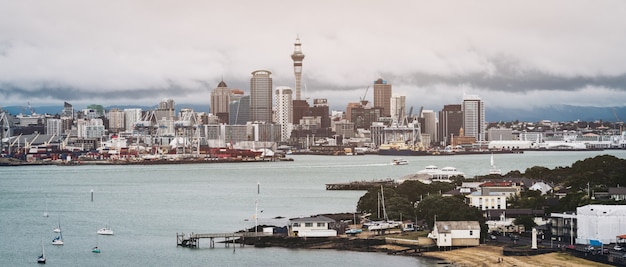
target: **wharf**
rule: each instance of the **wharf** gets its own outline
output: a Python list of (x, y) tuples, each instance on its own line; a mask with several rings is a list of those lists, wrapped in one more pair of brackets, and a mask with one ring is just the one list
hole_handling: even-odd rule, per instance
[[(271, 233), (257, 232), (238, 232), (234, 233), (218, 233), (198, 234), (194, 233), (188, 234), (180, 233), (182, 234), (176, 233), (177, 241), (177, 246), (196, 248), (199, 246), (199, 239), (209, 239), (209, 246), (214, 249), (215, 243), (215, 239), (223, 239), (226, 247), (228, 247), (230, 243), (239, 243), (243, 247), (245, 243), (243, 241), (247, 237), (259, 237), (263, 236), (272, 235)], [(234, 242), (239, 239), (241, 239), (241, 242)]]
[(382, 185), (383, 186), (396, 186), (397, 184), (395, 180), (390, 178), (383, 180), (359, 181), (355, 181), (347, 183), (338, 183), (326, 184), (326, 190), (368, 190), (372, 188), (378, 188)]

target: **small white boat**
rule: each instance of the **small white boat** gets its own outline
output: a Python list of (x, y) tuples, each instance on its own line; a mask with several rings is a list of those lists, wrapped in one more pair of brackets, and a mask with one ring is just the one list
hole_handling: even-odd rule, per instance
[(502, 175), (502, 174), (501, 170), (496, 167), (494, 163), (493, 153), (492, 155), (491, 153), (491, 157), (490, 161), (491, 167), (489, 171), (489, 175)]
[(62, 232), (61, 231), (60, 222), (59, 220), (58, 226), (53, 229), (53, 232), (58, 233)]
[(97, 234), (102, 235), (113, 235), (114, 233), (112, 229), (107, 226), (102, 228), (97, 231)]
[(408, 161), (404, 159), (400, 158), (396, 159), (393, 159), (392, 161), (392, 165), (408, 165)]

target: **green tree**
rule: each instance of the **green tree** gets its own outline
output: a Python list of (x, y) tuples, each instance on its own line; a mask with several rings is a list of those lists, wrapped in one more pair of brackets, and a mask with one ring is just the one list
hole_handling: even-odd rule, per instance
[(534, 220), (533, 216), (528, 215), (524, 215), (516, 218), (513, 222), (514, 225), (523, 225), (525, 229), (525, 230), (529, 230), (536, 226), (538, 226), (537, 225)]

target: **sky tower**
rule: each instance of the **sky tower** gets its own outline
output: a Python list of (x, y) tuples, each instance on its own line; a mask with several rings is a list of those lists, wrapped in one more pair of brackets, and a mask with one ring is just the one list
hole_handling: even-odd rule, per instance
[(301, 100), (301, 87), (302, 65), (302, 60), (303, 60), (305, 56), (302, 52), (301, 49), (301, 45), (299, 36), (294, 44), (294, 52), (291, 56), (292, 59), (294, 63), (295, 85), (296, 96), (295, 100)]

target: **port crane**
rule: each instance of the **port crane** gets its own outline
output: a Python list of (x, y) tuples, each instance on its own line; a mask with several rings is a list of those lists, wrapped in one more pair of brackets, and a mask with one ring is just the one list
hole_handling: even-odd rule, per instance
[(365, 99), (366, 97), (368, 92), (369, 86), (367, 86), (363, 97), (360, 99), (360, 103), (364, 108), (368, 103), (369, 102)]

